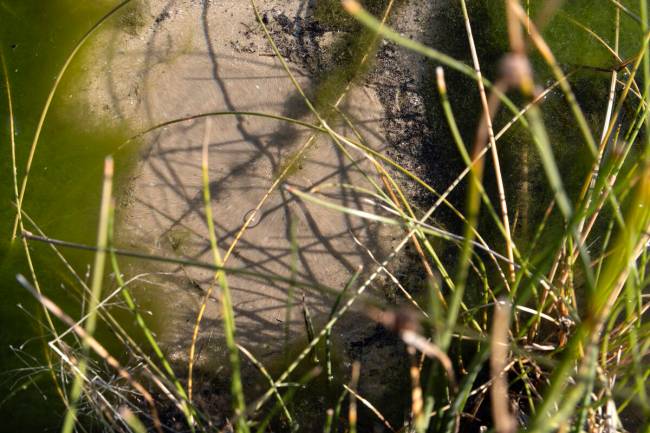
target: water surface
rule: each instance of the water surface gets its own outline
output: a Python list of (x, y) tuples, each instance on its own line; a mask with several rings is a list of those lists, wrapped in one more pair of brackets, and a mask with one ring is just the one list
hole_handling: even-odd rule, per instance
[[(75, 101), (75, 86), (82, 76), (84, 62), (93, 61), (96, 54), (82, 50), (65, 75), (51, 106), (36, 153), (24, 202), (24, 209), (48, 236), (84, 243), (94, 243), (104, 156), (112, 153), (129, 132), (124, 128), (97, 128), (97, 119), (89, 119), (80, 102)], [(0, 104), (0, 141), (1, 145), (0, 174), (0, 376), (2, 431), (57, 431), (63, 408), (58, 397), (53, 394), (51, 375), (42, 368), (44, 348), (37, 322), (43, 320), (38, 307), (27, 292), (15, 282), (16, 273), (29, 274), (21, 241), (10, 242), (15, 214), (9, 130), (9, 114), (3, 76)], [(19, 183), (24, 175), (27, 157), (39, 117), (56, 76), (75, 44), (92, 25), (115, 5), (112, 1), (81, 2), (73, 0), (2, 0), (0, 4), (0, 44), (8, 68), (14, 111)], [(79, 286), (48, 247), (31, 241), (30, 246), (38, 279), (45, 293), (59, 303), (74, 316), (78, 316)], [(66, 250), (64, 254), (83, 277), (93, 259), (91, 254)], [(117, 172), (124, 175), (126, 155), (117, 154)], [(37, 231), (27, 224), (26, 229)]]

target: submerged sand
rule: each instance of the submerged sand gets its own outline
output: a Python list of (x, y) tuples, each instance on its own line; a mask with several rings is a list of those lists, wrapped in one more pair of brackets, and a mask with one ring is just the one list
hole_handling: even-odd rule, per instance
[[(303, 191), (318, 190), (328, 201), (352, 208), (374, 210), (368, 196), (349, 187), (371, 190), (379, 180), (370, 161), (352, 147), (348, 156), (325, 134), (288, 122), (242, 114), (196, 118), (167, 126), (144, 135), (140, 141), (140, 158), (122, 202), (119, 240), (122, 246), (161, 255), (212, 263), (201, 181), (201, 149), (205, 139), (209, 150), (209, 172), (213, 219), (221, 255), (230, 247), (248, 215), (268, 193), (282, 171), (304, 145), (310, 146), (278, 188), (272, 189), (250, 228), (242, 235), (226, 265), (265, 275), (283, 276), (332, 288), (333, 293), (237, 275), (227, 275), (236, 316), (238, 342), (265, 358), (283, 349), (289, 290), (293, 307), (289, 328), (292, 341), (305, 333), (302, 300), (318, 324), (328, 315), (335, 296), (359, 266), (373, 267), (366, 248), (383, 258), (395, 232), (368, 221), (297, 199), (283, 187), (287, 185)], [(280, 115), (315, 124), (315, 119), (266, 39), (248, 2), (151, 1), (131, 10), (96, 43), (107, 56), (88, 86), (94, 101), (90, 108), (115, 113), (139, 130), (179, 118), (212, 112), (256, 112)], [(153, 307), (162, 341), (173, 357), (182, 362), (187, 356), (192, 330), (203, 294), (213, 284), (214, 272), (190, 266), (160, 265), (153, 270), (167, 273), (141, 285), (137, 297)], [(381, 125), (385, 112), (373, 89), (359, 85), (353, 86), (338, 107), (353, 124), (356, 132), (339, 115), (331, 120), (337, 132), (352, 138), (357, 132), (372, 149), (382, 151), (385, 143)], [(216, 290), (201, 325), (199, 363), (222, 356), (220, 306)], [(303, 2), (262, 2), (267, 19), (305, 14)], [(292, 73), (305, 92), (314, 93), (313, 81), (303, 68), (291, 63)], [(361, 329), (375, 325), (365, 319), (354, 325)], [(381, 295), (381, 288), (373, 287), (369, 291)]]
[[(137, 147), (137, 163), (120, 198), (118, 238), (121, 247), (167, 257), (213, 263), (203, 197), (201, 165), (203, 143), (208, 146), (211, 205), (217, 243), (222, 256), (229, 249), (249, 213), (268, 194), (253, 225), (243, 233), (226, 265), (260, 275), (282, 276), (308, 283), (304, 286), (229, 273), (227, 277), (232, 294), (238, 342), (269, 367), (282, 367), (285, 349), (294, 354), (307, 343), (304, 309), (308, 309), (317, 332), (327, 320), (335, 298), (359, 266), (364, 266), (363, 279), (378, 269), (375, 260), (385, 260), (404, 235), (403, 231), (298, 199), (284, 187), (311, 192), (332, 203), (355, 209), (382, 213), (367, 192), (382, 183), (372, 163), (361, 152), (346, 146), (347, 155), (327, 135), (294, 123), (243, 114), (198, 117), (154, 130), (128, 145)], [(284, 116), (317, 125), (316, 119), (273, 51), (248, 1), (148, 0), (125, 12), (99, 35), (90, 50), (97, 54), (89, 68), (89, 79), (80, 85), (88, 99), (87, 109), (105, 122), (128, 123), (136, 133), (162, 123), (212, 112), (258, 112)], [(328, 116), (327, 122), (340, 134), (362, 140), (374, 150), (390, 154), (415, 172), (424, 167), (420, 154), (424, 138), (430, 135), (420, 88), (425, 64), (419, 58), (386, 44), (380, 44), (380, 54), (368, 78), (352, 85), (337, 107), (343, 115)], [(202, 300), (215, 279), (212, 271), (196, 267), (132, 261), (124, 269), (129, 277), (148, 271), (134, 289), (138, 304), (153, 315), (149, 318), (166, 353), (181, 372), (187, 364), (192, 332)], [(360, 392), (387, 411), (400, 411), (393, 394), (408, 385), (407, 362), (399, 340), (368, 317), (359, 302), (337, 322), (333, 335), (337, 371), (348, 373), (353, 358), (364, 363)], [(310, 96), (318, 93), (322, 72), (344, 34), (320, 27), (311, 18), (313, 3), (299, 0), (258, 1), (260, 9), (299, 87)], [(218, 289), (213, 292), (198, 337), (196, 366), (213, 378), (227, 365)], [(423, 13), (433, 7), (425, 0), (413, 0), (395, 13), (398, 30), (419, 39), (425, 31)], [(407, 304), (383, 272), (366, 289), (364, 302)], [(277, 188), (271, 188), (294, 155), (308, 142), (310, 147)], [(408, 265), (410, 259), (400, 254), (387, 266), (396, 272)], [(245, 364), (245, 381), (255, 383), (253, 366)], [(205, 382), (207, 395), (218, 395), (210, 380)], [(311, 289), (310, 284), (330, 287), (330, 291)]]

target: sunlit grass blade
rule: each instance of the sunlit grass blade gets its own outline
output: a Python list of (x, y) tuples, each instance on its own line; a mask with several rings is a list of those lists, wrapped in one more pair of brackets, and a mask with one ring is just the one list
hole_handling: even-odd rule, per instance
[[(225, 271), (216, 271), (214, 279), (220, 286), (220, 299), (226, 343), (229, 353), (231, 388), (235, 413), (237, 418), (236, 429), (237, 433), (247, 433), (249, 429), (246, 419), (246, 405), (242, 383), (238, 348), (235, 337), (235, 320), (231, 296)], [(206, 122), (202, 150), (202, 161), (201, 165), (203, 194), (206, 224), (209, 231), (210, 246), (215, 266), (222, 266), (223, 263), (217, 242), (213, 216), (209, 174), (208, 145), (210, 137), (210, 130), (211, 124), (208, 118)], [(191, 367), (194, 360), (194, 351), (201, 320), (211, 294), (213, 284), (211, 284), (205, 295), (199, 310), (194, 328), (189, 358), (190, 371), (188, 373), (188, 397), (192, 399), (192, 390), (191, 386), (192, 376)]]
[[(88, 337), (92, 337), (95, 331), (97, 323), (97, 307), (99, 303), (103, 284), (109, 221), (110, 205), (112, 198), (113, 172), (113, 161), (111, 157), (107, 157), (104, 166), (104, 178), (99, 216), (97, 240), (97, 250), (93, 267), (93, 271), (90, 298), (88, 302), (88, 316), (85, 323), (84, 332)], [(77, 420), (77, 405), (82, 392), (88, 364), (87, 358), (89, 347), (89, 342), (85, 338), (82, 343), (83, 355), (79, 361), (78, 371), (71, 386), (69, 396), (69, 404), (62, 427), (62, 433), (72, 433)]]
[(108, 229), (107, 248), (109, 253), (110, 261), (117, 284), (119, 285), (121, 294), (128, 308), (135, 317), (136, 322), (165, 372), (173, 383), (175, 388), (182, 400), (181, 404), (181, 408), (191, 430), (194, 429), (194, 420), (196, 415), (190, 403), (186, 392), (176, 375), (173, 369), (151, 330), (137, 307), (129, 289), (127, 288), (120, 269), (117, 257), (113, 248), (114, 242), (114, 208), (112, 205), (109, 214)]

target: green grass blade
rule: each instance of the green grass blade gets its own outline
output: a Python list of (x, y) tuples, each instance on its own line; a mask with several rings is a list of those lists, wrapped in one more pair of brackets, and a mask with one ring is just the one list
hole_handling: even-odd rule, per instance
[[(97, 322), (97, 306), (100, 302), (104, 273), (108, 235), (108, 230), (110, 207), (112, 195), (113, 161), (111, 157), (107, 157), (104, 166), (104, 178), (97, 238), (97, 249), (94, 262), (90, 298), (88, 304), (88, 315), (85, 325), (85, 331), (91, 338), (95, 331)], [(75, 374), (74, 380), (70, 390), (69, 399), (69, 405), (63, 423), (61, 433), (72, 433), (77, 419), (77, 405), (83, 389), (83, 384), (86, 379), (85, 376), (88, 366), (87, 358), (89, 350), (88, 343), (85, 339), (82, 343), (83, 354), (79, 361), (78, 370)]]

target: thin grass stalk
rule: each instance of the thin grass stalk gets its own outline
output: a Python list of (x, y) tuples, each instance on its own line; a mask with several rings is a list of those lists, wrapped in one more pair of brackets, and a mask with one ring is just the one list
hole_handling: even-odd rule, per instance
[[(416, 217), (411, 205), (400, 187), (390, 174), (377, 162), (375, 162), (374, 166), (381, 178), (385, 188), (395, 209), (400, 215), (404, 215), (403, 208), (405, 208), (411, 218), (415, 219)], [(419, 235), (425, 244), (429, 243), (428, 239), (420, 233), (416, 233), (412, 236), (412, 240), (414, 247), (420, 258), (424, 268), (429, 277), (432, 278), (433, 274), (432, 270), (424, 255), (424, 253), (417, 236)], [(431, 245), (427, 245), (427, 250), (433, 253), (433, 249)]]
[[(381, 267), (381, 269), (389, 278), (395, 286), (397, 286), (407, 300), (425, 317), (429, 320), (429, 315), (419, 304), (402, 284), (396, 276), (385, 267)], [(353, 239), (358, 246), (363, 249), (372, 262), (377, 266), (381, 266), (381, 264), (376, 258), (370, 249), (361, 243), (361, 242), (357, 237), (352, 234)], [(439, 292), (438, 290), (436, 294), (436, 298), (439, 302), (438, 294)]]
[[(466, 211), (467, 217), (463, 218), (465, 223), (464, 234), (454, 282), (455, 286), (450, 301), (444, 328), (439, 339), (440, 349), (443, 353), (447, 351), (450, 345), (463, 297), (474, 244), (473, 240), (477, 225), (481, 199), (480, 188), (482, 181), (484, 165), (484, 160), (476, 157), (487, 147), (484, 143), (495, 144), (489, 140), (486, 140), (484, 136), (489, 133), (484, 123), (486, 117), (491, 117), (496, 103), (488, 104), (487, 112), (483, 113), (472, 154), (472, 159), (477, 159), (479, 163), (470, 166), (470, 179), (466, 201)], [(426, 397), (425, 410), (428, 415), (433, 408), (434, 400), (433, 394)], [(441, 94), (446, 94), (446, 88), (439, 68), (438, 75), (439, 90)], [(419, 426), (420, 431), (427, 430), (430, 421), (427, 417)], [(432, 369), (428, 381), (427, 394), (433, 382), (434, 369)], [(477, 81), (482, 80), (482, 76), (477, 76)]]
[[(623, 89), (620, 94), (617, 104), (613, 112), (612, 118), (610, 122), (609, 127), (602, 141), (608, 141), (615, 128), (616, 122), (622, 111), (624, 103), (626, 100), (636, 76), (637, 72), (648, 49), (648, 42), (650, 39), (650, 32), (646, 32), (643, 38), (641, 47), (638, 53), (634, 56), (635, 60)], [(580, 198), (583, 198), (589, 184), (589, 179), (583, 187)], [(644, 104), (647, 106), (647, 99)], [(647, 88), (645, 93), (647, 96)]]
[[(217, 270), (215, 277), (221, 289), (220, 298), (222, 309), (224, 328), (231, 370), (231, 390), (233, 398), (233, 406), (237, 420), (235, 429), (239, 433), (245, 433), (249, 431), (245, 413), (246, 406), (241, 378), (239, 355), (235, 337), (235, 322), (231, 296), (225, 272)], [(223, 262), (218, 248), (212, 210), (212, 204), (210, 190), (208, 147), (211, 124), (207, 118), (202, 149), (202, 184), (206, 222), (209, 232), (210, 245), (215, 266), (223, 266)], [(192, 349), (193, 350), (201, 321), (213, 284), (207, 291), (199, 311), (194, 329)], [(191, 388), (191, 372), (188, 372), (188, 395), (190, 399), (192, 395)], [(189, 357), (192, 361), (194, 354), (192, 350)]]
[[(643, 58), (644, 88), (646, 107), (650, 102), (650, 55), (647, 51), (648, 41), (646, 37), (643, 41), (644, 53)], [(646, 128), (646, 142), (643, 157), (646, 163), (650, 163), (650, 114), (646, 112), (645, 124)], [(648, 4), (647, 0), (640, 0), (640, 4), (641, 26), (644, 33), (648, 33)]]
[[(426, 415), (423, 411), (424, 406), (423, 397), (423, 392), (421, 382), (421, 369), (417, 357), (417, 353), (414, 347), (410, 346), (407, 346), (407, 352), (410, 363), (409, 372), (411, 388), (411, 402), (410, 415), (411, 421), (415, 426), (416, 431), (419, 433), (424, 431), (424, 427), (428, 424), (428, 420)], [(432, 297), (433, 300), (438, 298)]]
[(240, 344), (237, 344), (238, 349), (247, 357), (264, 377), (267, 381), (273, 390), (276, 397), (278, 403), (282, 409), (284, 415), (292, 431), (294, 425), (294, 421), (290, 413), (271, 376), (264, 366), (253, 354)]
[[(604, 176), (600, 176), (596, 183), (595, 189), (599, 191), (598, 201), (582, 211), (581, 214), (586, 216), (591, 215), (589, 220), (583, 230), (581, 238), (580, 245), (585, 243), (597, 218), (601, 212), (605, 204), (608, 199), (612, 207), (613, 221), (619, 229), (624, 230), (626, 225), (625, 219), (619, 203), (623, 196), (627, 194), (624, 188), (632, 183), (632, 179), (631, 175), (638, 173), (639, 166), (638, 162), (634, 162), (627, 176), (616, 184), (621, 170), (628, 156), (629, 148), (620, 152), (619, 148), (614, 148), (613, 156), (604, 168), (607, 170)], [(571, 263), (575, 261), (576, 252), (572, 251)], [(618, 142), (618, 135), (614, 137)]]
[(329, 408), (326, 412), (326, 417), (323, 429), (323, 433), (330, 433), (331, 429), (332, 429), (334, 412), (333, 409)]
[(506, 252), (510, 261), (509, 268), (511, 282), (515, 279), (514, 259), (512, 246), (513, 242), (510, 227), (507, 203), (495, 137), (492, 122), (492, 116), (483, 82), (483, 79), (472, 32), (472, 29), (468, 14), (465, 0), (461, 0), (461, 6), (465, 23), (472, 59), (476, 75), (476, 82), (478, 86), (485, 121), (493, 160), (499, 200), (505, 232)]
[[(627, 336), (631, 357), (632, 371), (636, 383), (635, 390), (641, 404), (646, 410), (650, 409), (648, 402), (648, 397), (642, 369), (644, 353), (640, 351), (640, 344), (638, 331), (641, 326), (643, 315), (643, 307), (641, 299), (639, 299), (642, 292), (642, 287), (639, 283), (636, 278), (630, 278), (627, 282), (622, 300), (625, 306), (626, 321), (631, 325), (627, 327), (625, 333)], [(647, 262), (638, 264), (640, 269), (644, 269)], [(632, 269), (633, 272), (637, 269)]]
[[(9, 117), (9, 139), (11, 150), (12, 174), (14, 198), (16, 203), (18, 200), (18, 188), (17, 173), (15, 131), (15, 119), (13, 109), (13, 101), (8, 71), (4, 55), (4, 50), (0, 47), (0, 59), (1, 60), (7, 99), (7, 105)], [(54, 372), (55, 371), (51, 354), (45, 342), (43, 348), (44, 355), (50, 372), (50, 376), (57, 392), (63, 403), (67, 406), (67, 397), (59, 381)], [(26, 257), (31, 277), (38, 292), (41, 293), (41, 291), (27, 242), (23, 240), (22, 244)], [(44, 307), (42, 310), (47, 322), (48, 329), (54, 336), (58, 335), (48, 310)], [(45, 329), (39, 320), (38, 329), (44, 342), (45, 339)]]
[[(379, 185), (360, 165), (358, 161), (354, 159), (350, 153), (340, 140), (335, 139), (333, 140), (339, 149), (351, 163), (373, 187), (377, 195), (381, 196), (381, 199), (390, 204), (392, 204), (391, 198), (389, 196)], [(334, 107), (336, 112), (338, 113), (348, 126), (354, 133), (359, 143), (363, 143), (367, 147), (369, 147), (361, 134), (350, 118), (338, 107)], [(363, 157), (369, 160), (373, 165), (378, 173), (378, 175), (381, 171), (381, 164), (373, 157), (363, 152)]]
[(617, 0), (609, 0), (617, 9), (623, 12), (630, 18), (639, 24), (642, 24), (642, 21), (640, 17), (634, 13), (628, 8), (619, 1)]
[[(619, 64), (621, 66), (609, 68), (596, 68), (596, 70), (601, 70), (604, 72), (624, 72), (630, 75), (631, 71), (629, 67), (629, 63), (619, 56), (618, 50), (611, 46), (599, 35), (590, 28), (586, 26), (579, 21), (567, 15), (559, 14), (558, 16), (569, 21), (571, 23), (583, 30), (595, 40), (613, 56)], [(639, 88), (635, 80), (631, 84), (636, 96), (642, 99), (640, 96), (642, 92)], [(601, 135), (601, 142), (603, 141), (603, 137)], [(617, 19), (620, 21), (620, 15)]]
[(510, 408), (510, 399), (508, 393), (508, 384), (506, 367), (508, 359), (509, 345), (508, 340), (508, 336), (511, 319), (511, 309), (510, 304), (506, 301), (500, 301), (495, 304), (491, 340), (490, 372), (492, 381), (491, 390), (492, 419), (494, 423), (494, 428), (497, 433), (514, 433), (517, 428), (517, 423), (512, 414)]
[[(400, 216), (405, 223), (409, 220), (413, 221), (417, 219), (413, 210), (400, 187), (390, 174), (382, 167), (378, 165), (382, 175), (382, 179), (385, 183), (385, 187), (391, 196), (391, 200)], [(433, 278), (433, 272), (425, 256), (420, 241), (425, 247), (425, 249), (435, 264), (438, 270), (444, 277), (447, 282), (451, 284), (451, 280), (448, 276), (448, 273), (438, 255), (435, 251), (429, 240), (422, 231), (416, 230), (411, 236), (412, 242), (419, 256), (429, 278)], [(441, 291), (437, 293), (442, 303), (446, 306), (446, 301)], [(402, 206), (406, 208), (408, 215), (403, 212)], [(396, 195), (394, 191), (398, 191), (399, 199)], [(497, 268), (501, 267), (496, 262)]]
[[(480, 193), (477, 184), (481, 184), (483, 173), (483, 163), (481, 162), (476, 166), (472, 166), (466, 202), (466, 208), (467, 218), (464, 229), (465, 233), (457, 266), (456, 274), (454, 280), (455, 284), (455, 288), (452, 294), (447, 313), (445, 328), (440, 340), (440, 346), (443, 351), (447, 351), (451, 342), (452, 332), (457, 320), (460, 304), (462, 303), (470, 259), (472, 254), (473, 246), (474, 232), (478, 223), (478, 216), (480, 204)], [(472, 156), (476, 156), (480, 151), (480, 147), (475, 146)]]
[(13, 108), (13, 104), (10, 81), (3, 49), (0, 47), (0, 60), (2, 64), (7, 100), (7, 105), (9, 117), (9, 138), (11, 150), (12, 174), (14, 199), (16, 204), (19, 202), (19, 198), (17, 174), (16, 147), (15, 136), (15, 122)]
[[(304, 293), (303, 292), (302, 301), (302, 310), (304, 322), (306, 330), (307, 340), (310, 344), (315, 338), (315, 333), (313, 323), (310, 312), (305, 299)], [(312, 359), (312, 363), (319, 363), (318, 356), (316, 350), (311, 351)]]
[[(316, 366), (305, 374), (298, 380), (297, 384), (293, 384), (285, 394), (281, 398), (282, 402), (286, 405), (290, 404), (298, 390), (305, 387), (308, 383), (314, 379), (320, 374), (322, 370), (320, 366)], [(256, 431), (258, 433), (264, 433), (272, 420), (280, 409), (280, 404), (278, 401), (271, 410), (268, 411), (266, 416), (259, 425)], [(296, 423), (294, 426), (299, 427)]]
[[(135, 251), (113, 248), (105, 248), (104, 252), (113, 252), (118, 256), (128, 257), (137, 259), (199, 268), (214, 271), (222, 271), (228, 274), (240, 275), (258, 279), (267, 282), (279, 282), (290, 284), (292, 280), (288, 277), (272, 274), (264, 274), (250, 270), (246, 268), (237, 268), (222, 266), (218, 266), (212, 263), (199, 262), (194, 260), (160, 256)], [(26, 231), (21, 234), (21, 237), (31, 241), (36, 241), (59, 246), (80, 250), (97, 252), (101, 250), (97, 248), (98, 247), (77, 243), (36, 235)], [(340, 289), (335, 289), (325, 285), (301, 280), (297, 280), (295, 283), (297, 287), (308, 288), (335, 295), (339, 293)]]
[(172, 382), (178, 394), (182, 398), (181, 409), (191, 430), (194, 431), (194, 421), (196, 414), (190, 404), (187, 393), (178, 379), (165, 355), (159, 345), (153, 333), (147, 325), (145, 320), (138, 310), (132, 295), (126, 285), (121, 272), (115, 251), (112, 247), (114, 243), (114, 206), (110, 207), (107, 245), (111, 264), (117, 284), (121, 288), (120, 292), (128, 308), (134, 316), (137, 324), (167, 375)]
[(339, 397), (335, 406), (334, 411), (333, 418), (335, 422), (336, 423), (332, 426), (331, 433), (335, 433), (339, 430), (338, 429), (336, 422), (340, 419), (340, 416), (342, 405), (346, 397), (349, 393), (349, 391), (348, 390), (344, 388)]
[(383, 423), (386, 428), (392, 432), (396, 432), (395, 428), (394, 428), (381, 412), (368, 400), (361, 396), (357, 391), (352, 389), (349, 385), (343, 384), (344, 388), (349, 391), (351, 395), (365, 406)]
[(143, 130), (127, 139), (119, 145), (117, 149), (120, 150), (127, 145), (136, 141), (146, 135), (159, 129), (185, 122), (209, 117), (232, 116), (247, 116), (264, 118), (281, 121), (298, 126), (304, 127), (315, 131), (326, 132), (326, 129), (308, 122), (304, 122), (296, 119), (271, 113), (244, 111), (214, 111), (212, 112), (201, 113), (174, 119), (162, 122)]
[[(526, 327), (528, 330), (528, 337), (529, 341), (534, 341), (536, 336), (541, 319), (549, 292), (545, 287), (540, 297), (536, 293), (538, 309), (536, 314)], [(528, 257), (525, 261), (529, 261), (531, 256), (536, 249), (536, 248), (553, 211), (556, 202), (554, 199), (546, 209), (542, 221), (539, 225), (532, 242)]]
[[(336, 298), (331, 308), (328, 320), (332, 319), (336, 313), (341, 301), (343, 297), (354, 284), (363, 270), (363, 266), (359, 266), (356, 271), (348, 280)], [(331, 327), (327, 329), (325, 336), (326, 370), (328, 381), (331, 384), (334, 378), (332, 369), (331, 344), (332, 346), (331, 337)]]
[(291, 261), (290, 265), (291, 275), (291, 282), (288, 286), (285, 310), (284, 333), (284, 360), (285, 364), (288, 363), (289, 349), (289, 343), (291, 326), (293, 302), (295, 287), (295, 282), (297, 275), (298, 258), (297, 227), (297, 223), (295, 218), (292, 214), (290, 222), (290, 227)]
[(57, 74), (52, 87), (49, 92), (38, 122), (30, 148), (27, 160), (26, 167), (21, 186), (17, 202), (17, 213), (14, 221), (14, 225), (12, 235), (12, 241), (16, 238), (20, 218), (22, 217), (21, 211), (31, 168), (36, 150), (45, 121), (51, 104), (62, 78), (76, 55), (85, 43), (94, 33), (98, 29), (111, 17), (118, 11), (132, 0), (124, 0), (112, 9), (98, 21), (82, 36), (66, 59), (63, 65)]
[(532, 386), (530, 377), (528, 373), (531, 369), (527, 370), (521, 357), (517, 357), (516, 361), (521, 373), (518, 378), (523, 382), (524, 387), (526, 395), (526, 401), (528, 404), (528, 409), (531, 414), (535, 415), (535, 397), (533, 394), (534, 387)]
[[(110, 207), (112, 192), (113, 168), (113, 161), (110, 156), (105, 159), (104, 166), (104, 177), (101, 200), (97, 239), (97, 249), (94, 262), (90, 297), (88, 305), (88, 317), (85, 323), (84, 333), (92, 339), (97, 323), (97, 306), (100, 301), (104, 272), (106, 253)], [(77, 419), (77, 405), (83, 389), (83, 384), (88, 366), (88, 354), (90, 346), (88, 339), (84, 338), (82, 342), (82, 353), (78, 366), (79, 371), (75, 376), (69, 394), (69, 405), (65, 415), (61, 431), (63, 433), (70, 433), (74, 430)]]
[[(19, 197), (18, 189), (15, 132), (15, 119), (13, 109), (13, 101), (9, 76), (4, 55), (4, 50), (0, 47), (0, 59), (1, 60), (7, 99), (7, 105), (9, 117), (9, 139), (11, 150), (12, 174), (14, 199), (17, 204)], [(67, 405), (67, 398), (64, 391), (55, 374), (51, 354), (45, 343), (44, 345), (44, 355), (50, 371), (50, 375), (56, 390), (64, 405)], [(39, 285), (28, 244), (23, 238), (22, 244), (25, 254), (32, 279), (35, 287), (40, 294), (42, 292)], [(44, 308), (42, 310), (46, 320), (49, 332), (56, 336), (58, 335), (48, 310)], [(44, 326), (40, 325), (39, 331), (44, 339), (45, 333)], [(22, 232), (24, 227), (21, 220), (19, 226)]]
[[(591, 180), (588, 193), (587, 194), (586, 205), (589, 205), (595, 184), (599, 174), (599, 170), (603, 155), (607, 145), (607, 142), (605, 141), (611, 120), (612, 113), (616, 92), (617, 77), (618, 75), (617, 70), (614, 69), (611, 73), (611, 82), (603, 129), (601, 135), (597, 158), (594, 164), (594, 172), (591, 176)], [(615, 35), (614, 52), (618, 55), (619, 48), (620, 28), (620, 10), (616, 9), (615, 26)], [(584, 220), (578, 225), (578, 231), (582, 232)]]
[[(475, 164), (480, 163), (488, 148), (493, 148), (493, 144), (490, 140), (483, 149), (472, 159), (469, 154), (466, 146), (460, 134), (449, 100), (444, 74), (444, 70), (438, 66), (436, 73), (438, 90), (446, 120), (455, 143), (466, 165), (466, 169), (461, 173), (463, 176), (471, 171)], [(504, 234), (504, 238), (508, 239), (507, 229), (499, 220), (499, 218), (482, 184), (479, 183), (474, 186), (478, 188), (483, 202), (491, 215), (499, 227), (500, 231)], [(499, 272), (503, 276), (504, 284), (508, 291), (510, 290), (508, 280), (503, 273), (498, 263), (497, 268)], [(514, 257), (509, 257), (509, 268), (514, 269), (515, 264)], [(477, 232), (476, 234), (477, 238), (481, 239)], [(509, 250), (512, 254), (512, 249)]]

